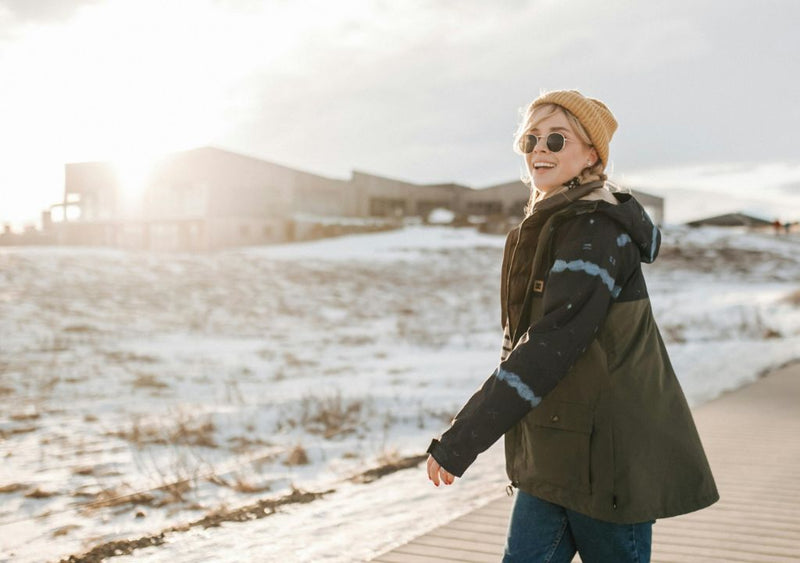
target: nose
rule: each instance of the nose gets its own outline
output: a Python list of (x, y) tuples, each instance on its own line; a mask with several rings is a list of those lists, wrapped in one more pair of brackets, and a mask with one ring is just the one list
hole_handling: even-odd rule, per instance
[(535, 145), (534, 145), (532, 153), (536, 153), (549, 152), (546, 141), (545, 142), (546, 137), (543, 136), (539, 137), (537, 135)]

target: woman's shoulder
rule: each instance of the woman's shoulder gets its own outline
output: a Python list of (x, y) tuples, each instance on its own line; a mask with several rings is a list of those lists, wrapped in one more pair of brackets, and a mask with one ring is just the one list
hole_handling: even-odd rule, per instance
[(557, 248), (565, 246), (572, 246), (579, 247), (585, 251), (601, 251), (613, 254), (617, 253), (624, 245), (620, 243), (630, 238), (625, 227), (608, 215), (599, 210), (571, 215), (561, 224), (554, 235), (554, 246)]

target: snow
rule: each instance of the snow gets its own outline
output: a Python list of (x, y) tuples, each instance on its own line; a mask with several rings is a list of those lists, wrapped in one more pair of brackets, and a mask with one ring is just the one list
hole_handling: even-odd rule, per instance
[[(221, 506), (237, 507), (288, 493), (292, 486), (311, 491), (336, 490), (311, 504), (287, 505), (263, 519), (167, 535), (166, 543), (116, 558), (174, 562), (208, 560), (362, 561), (501, 495), (506, 484), (501, 440), (451, 486), (437, 489), (425, 478), (424, 464), (360, 485), (348, 479), (389, 459), (420, 454), (497, 365), (500, 349), (498, 286), (504, 236), (478, 234), (474, 229), (416, 225), (395, 231), (203, 254), (161, 254), (85, 248), (0, 248), (0, 396), (6, 406), (0, 415), (0, 561), (56, 560), (110, 540), (151, 534), (178, 523), (192, 521)], [(756, 379), (763, 372), (800, 356), (800, 307), (786, 298), (800, 289), (800, 238), (738, 229), (668, 227), (660, 257), (644, 268), (655, 316), (688, 400), (695, 406)], [(308, 465), (286, 465), (288, 454), (299, 444), (309, 457)], [(140, 492), (137, 502), (123, 502), (120, 496)], [(111, 497), (113, 506), (96, 506)]]

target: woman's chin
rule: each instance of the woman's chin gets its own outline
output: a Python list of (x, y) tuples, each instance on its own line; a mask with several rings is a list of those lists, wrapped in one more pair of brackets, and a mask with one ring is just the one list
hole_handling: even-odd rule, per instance
[(534, 185), (536, 189), (542, 192), (546, 193), (553, 190), (556, 186), (555, 187), (552, 183), (546, 182), (536, 182), (534, 179)]

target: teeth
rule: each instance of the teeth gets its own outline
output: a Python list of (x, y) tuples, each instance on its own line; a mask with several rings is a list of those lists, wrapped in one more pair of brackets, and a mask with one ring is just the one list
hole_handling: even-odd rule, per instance
[(546, 163), (542, 162), (540, 163), (536, 163), (534, 164), (534, 168), (539, 168), (544, 167), (551, 168), (555, 167), (555, 165), (551, 163)]

